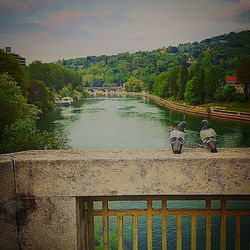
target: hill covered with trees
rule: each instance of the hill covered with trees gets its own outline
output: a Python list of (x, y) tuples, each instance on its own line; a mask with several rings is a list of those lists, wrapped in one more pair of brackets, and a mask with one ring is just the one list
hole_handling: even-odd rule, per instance
[(142, 81), (144, 85), (144, 90), (159, 96), (163, 98), (170, 97), (176, 100), (180, 100), (192, 104), (200, 104), (215, 101), (243, 101), (247, 99), (248, 91), (246, 91), (246, 96), (238, 95), (232, 86), (225, 85), (224, 78), (228, 75), (235, 75), (238, 69), (247, 59), (250, 54), (250, 31), (244, 31), (237, 33), (230, 33), (206, 39), (200, 42), (187, 43), (176, 46), (163, 47), (152, 51), (141, 51), (133, 53), (127, 52), (109, 56), (105, 55), (99, 56), (91, 56), (80, 58), (58, 61), (58, 64), (68, 68), (74, 69), (81, 74), (84, 86), (120, 86), (132, 79)]

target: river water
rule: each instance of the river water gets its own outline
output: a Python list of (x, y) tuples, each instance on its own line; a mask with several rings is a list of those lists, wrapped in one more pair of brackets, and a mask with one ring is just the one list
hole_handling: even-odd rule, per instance
[[(81, 100), (68, 107), (58, 107), (42, 116), (39, 122), (40, 129), (50, 130), (62, 123), (69, 132), (69, 136), (71, 140), (71, 146), (74, 148), (109, 149), (126, 148), (136, 149), (141, 148), (163, 148), (170, 147), (169, 138), (169, 134), (171, 130), (171, 126), (176, 126), (182, 120), (187, 121), (186, 134), (186, 139), (187, 145), (193, 143), (201, 143), (199, 135), (200, 127), (200, 123), (203, 117), (199, 116), (183, 114), (183, 113), (163, 108), (157, 105), (145, 98), (124, 98), (100, 98), (89, 98)], [(218, 147), (250, 147), (250, 123), (237, 121), (217, 119), (208, 119), (211, 125), (216, 131), (218, 135)]]
[[(39, 122), (40, 129), (49, 131), (57, 126), (62, 125), (68, 130), (72, 148), (91, 149), (128, 149), (151, 148), (165, 148), (170, 147), (169, 138), (169, 134), (171, 130), (171, 126), (175, 126), (182, 120), (187, 121), (186, 134), (186, 146), (201, 142), (199, 135), (200, 127), (200, 123), (203, 117), (199, 116), (185, 114), (158, 106), (146, 98), (136, 97), (101, 97), (97, 98), (88, 98), (75, 102), (72, 106), (66, 107), (56, 107), (42, 116)], [(216, 130), (218, 137), (218, 147), (250, 147), (250, 123), (235, 121), (209, 118), (210, 125)], [(168, 250), (176, 249), (176, 220), (175, 216), (168, 216), (168, 225), (167, 229), (168, 239)], [(205, 217), (199, 216), (197, 220), (197, 249), (205, 249)], [(147, 244), (147, 228), (146, 218), (139, 217), (138, 231), (139, 241), (139, 249), (144, 250)], [(154, 249), (161, 249), (161, 218), (156, 216), (153, 218), (153, 243)], [(125, 249), (132, 249), (131, 221), (131, 217), (124, 217), (124, 243)], [(219, 249), (219, 239), (220, 217), (212, 217), (212, 249)], [(190, 249), (190, 216), (183, 216), (183, 249)], [(227, 225), (227, 249), (234, 249), (234, 230), (235, 218), (228, 218)], [(242, 234), (241, 249), (247, 249), (247, 243), (249, 235), (250, 222), (249, 218), (245, 218), (242, 222)], [(116, 217), (110, 217), (110, 239), (111, 249), (117, 249), (116, 226)], [(96, 218), (95, 222), (96, 234), (95, 242), (97, 249), (101, 249), (102, 225), (100, 218)], [(142, 202), (137, 202), (137, 208), (143, 209), (146, 204)], [(121, 206), (123, 207), (122, 203), (114, 204), (109, 205), (114, 208)], [(198, 204), (189, 202), (189, 208)], [(179, 207), (178, 203), (173, 203), (172, 206)]]

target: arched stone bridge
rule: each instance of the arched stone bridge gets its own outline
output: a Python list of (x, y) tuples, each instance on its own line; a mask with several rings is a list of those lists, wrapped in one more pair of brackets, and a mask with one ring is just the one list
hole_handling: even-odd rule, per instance
[(121, 86), (117, 86), (119, 87), (85, 87), (84, 89), (88, 91), (93, 93), (97, 91), (108, 92), (117, 92), (122, 90), (124, 88)]

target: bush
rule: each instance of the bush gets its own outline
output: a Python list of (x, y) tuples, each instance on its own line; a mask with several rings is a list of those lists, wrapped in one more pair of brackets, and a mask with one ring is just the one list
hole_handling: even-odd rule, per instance
[(25, 150), (52, 149), (64, 149), (69, 148), (69, 140), (67, 135), (65, 131), (61, 128), (57, 129), (52, 132), (40, 132), (37, 128), (34, 120), (28, 118), (23, 120), (19, 119), (9, 126), (6, 127), (3, 134), (0, 146), (0, 153), (4, 153), (21, 151)]
[(4, 129), (6, 126), (12, 124), (17, 119), (23, 119), (27, 118), (36, 119), (39, 112), (39, 110), (34, 106), (32, 106), (27, 103), (27, 99), (22, 95), (21, 89), (17, 84), (13, 77), (12, 77), (6, 73), (5, 73), (1, 75), (0, 76), (0, 131), (0, 140)]
[(126, 91), (131, 92), (139, 92), (143, 90), (143, 82), (135, 77), (130, 77), (132, 78), (129, 78), (127, 82), (125, 83), (125, 87), (124, 85)]
[(226, 86), (222, 86), (216, 89), (214, 97), (217, 102), (224, 102), (222, 101), (231, 102), (238, 101), (242, 102), (244, 99), (244, 95), (236, 92), (236, 88), (234, 86), (230, 85), (224, 85)]
[(46, 111), (54, 106), (54, 98), (52, 92), (46, 86), (44, 82), (42, 81), (35, 80), (31, 80), (30, 82), (29, 91), (29, 96), (28, 100), (30, 104), (31, 103), (35, 105), (44, 112), (45, 111)]

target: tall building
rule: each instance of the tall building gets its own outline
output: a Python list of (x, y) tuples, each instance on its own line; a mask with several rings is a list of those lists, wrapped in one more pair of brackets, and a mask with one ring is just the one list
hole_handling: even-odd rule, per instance
[(19, 63), (20, 64), (25, 66), (26, 64), (26, 60), (23, 56), (22, 58), (19, 54), (12, 53), (11, 51), (11, 47), (5, 47), (5, 52), (9, 54), (15, 58)]

